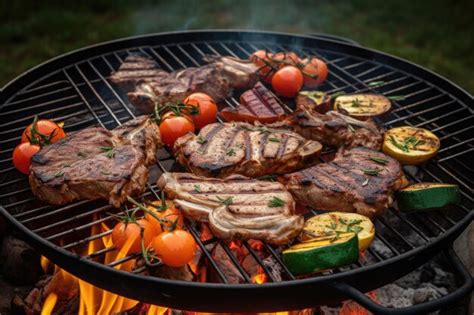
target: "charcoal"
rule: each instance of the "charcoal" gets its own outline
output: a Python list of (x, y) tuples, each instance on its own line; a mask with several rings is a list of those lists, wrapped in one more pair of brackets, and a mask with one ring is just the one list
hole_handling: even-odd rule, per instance
[(38, 279), (42, 273), (40, 265), (40, 256), (33, 248), (23, 241), (10, 236), (6, 236), (2, 242), (0, 252), (0, 257), (2, 272), (7, 280), (8, 280), (15, 284), (34, 284)]

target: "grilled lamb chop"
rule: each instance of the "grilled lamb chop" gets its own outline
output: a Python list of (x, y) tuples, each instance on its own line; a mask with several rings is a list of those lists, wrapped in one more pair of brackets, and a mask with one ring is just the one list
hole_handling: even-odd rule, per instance
[(205, 178), (186, 173), (164, 173), (158, 181), (158, 187), (165, 192), (168, 197), (174, 199), (174, 204), (183, 211), (184, 215), (202, 222), (209, 222), (210, 229), (217, 237), (225, 239), (257, 239), (264, 240), (270, 243), (279, 245), (286, 244), (300, 233), (303, 227), (304, 221), (301, 216), (295, 214), (295, 204), (291, 195), (281, 183), (256, 180), (239, 175), (233, 175), (223, 179)]
[(258, 121), (264, 123), (270, 123), (281, 120), (285, 117), (285, 112), (280, 102), (273, 93), (266, 88), (262, 83), (258, 82), (253, 88), (243, 93), (240, 97), (240, 105), (235, 108), (226, 107), (220, 113), (223, 118), (227, 121), (238, 121), (253, 122)]
[(293, 195), (298, 203), (318, 209), (335, 211), (354, 212), (373, 218), (391, 205), (393, 201), (393, 192), (406, 186), (407, 182), (402, 170), (400, 163), (396, 160), (380, 152), (360, 147), (351, 150), (340, 152), (333, 161), (317, 165), (285, 176), (287, 187)]
[(325, 114), (321, 114), (314, 110), (299, 110), (290, 115), (286, 120), (269, 125), (274, 128), (283, 128), (291, 130), (299, 134), (308, 139), (316, 140), (328, 146), (343, 147), (346, 149), (362, 146), (380, 151), (383, 139), (383, 131), (373, 121), (369, 119), (363, 122), (337, 112), (331, 111)]
[[(232, 89), (241, 89), (253, 86), (258, 79), (257, 73), (258, 69), (252, 62), (230, 57), (204, 56), (204, 60), (212, 63), (199, 67), (191, 67), (169, 73), (156, 69), (157, 65), (150, 58), (146, 63), (141, 56), (139, 60), (140, 66), (136, 66), (137, 56), (132, 55), (127, 57), (119, 69), (110, 78), (113, 82), (125, 89), (132, 104), (142, 113), (151, 113), (156, 103), (181, 102), (189, 95), (195, 92), (202, 92), (211, 96), (216, 102), (220, 102), (229, 95)], [(150, 78), (151, 73), (156, 73), (156, 78)], [(150, 71), (145, 71), (148, 64)]]
[(101, 128), (93, 127), (84, 129), (40, 150), (40, 152), (33, 156), (29, 180), (33, 193), (40, 199), (51, 204), (59, 205), (82, 199), (108, 199), (111, 204), (117, 207), (125, 200), (126, 196), (142, 193), (148, 178), (148, 171), (147, 167), (156, 162), (156, 150), (160, 143), (158, 126), (145, 116), (141, 116), (111, 131)]
[(297, 170), (304, 166), (314, 165), (322, 147), (319, 142), (308, 140), (295, 133), (279, 129), (273, 129), (258, 125), (254, 125), (241, 123), (216, 123), (208, 125), (201, 130), (199, 135), (187, 134), (176, 141), (174, 147), (176, 160), (186, 167), (190, 171), (197, 175), (213, 177), (225, 177), (235, 173), (251, 177), (256, 177), (271, 174), (283, 174)]

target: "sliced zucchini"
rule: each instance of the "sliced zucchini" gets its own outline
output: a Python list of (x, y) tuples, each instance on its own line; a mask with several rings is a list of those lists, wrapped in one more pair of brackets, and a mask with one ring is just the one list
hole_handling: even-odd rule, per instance
[(417, 211), (441, 208), (451, 204), (459, 204), (460, 200), (460, 191), (458, 185), (439, 183), (417, 183), (397, 192), (397, 200), (398, 206), (401, 211)]
[(304, 109), (315, 110), (318, 112), (323, 114), (330, 110), (331, 97), (327, 93), (320, 91), (302, 91), (297, 94), (296, 100), (296, 104), (298, 109)]
[(334, 110), (342, 113), (349, 116), (360, 119), (366, 119), (372, 117), (381, 115), (385, 113), (390, 110), (391, 106), (390, 100), (386, 97), (382, 95), (376, 94), (350, 94), (346, 95), (342, 95), (335, 98), (334, 103)]
[(418, 165), (434, 157), (440, 148), (440, 141), (438, 137), (430, 131), (425, 129), (408, 126), (403, 126), (390, 129), (384, 134), (383, 152), (393, 157), (403, 164), (408, 165)]
[(323, 270), (330, 269), (356, 262), (359, 256), (358, 243), (358, 239), (356, 233), (339, 233), (334, 236), (317, 238), (297, 244), (284, 251), (283, 252), (283, 261), (290, 271), (295, 274), (302, 274), (315, 272)]
[(330, 212), (314, 216), (306, 221), (301, 235), (303, 240), (308, 240), (319, 237), (336, 235), (336, 233), (351, 232), (356, 233), (358, 237), (359, 250), (362, 251), (366, 250), (370, 245), (374, 238), (375, 234), (375, 227), (370, 219), (362, 215), (354, 213), (338, 212)]

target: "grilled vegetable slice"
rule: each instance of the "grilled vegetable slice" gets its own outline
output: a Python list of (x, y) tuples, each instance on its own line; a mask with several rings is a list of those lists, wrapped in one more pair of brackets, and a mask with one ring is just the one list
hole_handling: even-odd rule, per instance
[(338, 233), (351, 232), (356, 233), (358, 237), (359, 249), (360, 251), (364, 251), (369, 247), (375, 236), (375, 229), (372, 221), (368, 218), (362, 215), (354, 213), (336, 212), (330, 212), (315, 216), (306, 221), (303, 229), (302, 238), (304, 240), (310, 240), (314, 238), (328, 236), (334, 236)]
[(344, 114), (360, 119), (366, 119), (372, 117), (381, 115), (385, 113), (390, 110), (391, 104), (390, 100), (386, 97), (382, 95), (376, 94), (350, 94), (346, 95), (342, 95), (335, 98), (334, 105), (334, 110), (338, 111)]
[(460, 193), (458, 185), (439, 183), (417, 183), (397, 192), (397, 200), (398, 206), (401, 211), (408, 211), (425, 210), (444, 207), (451, 204), (458, 204), (460, 201)]
[(318, 112), (323, 114), (330, 110), (331, 98), (327, 93), (320, 91), (302, 91), (297, 94), (296, 100), (296, 104), (298, 109), (306, 109), (315, 110)]
[(359, 256), (358, 243), (358, 239), (356, 233), (339, 233), (334, 236), (329, 236), (317, 238), (297, 244), (284, 251), (283, 252), (283, 261), (290, 271), (295, 274), (301, 274), (310, 273), (333, 268), (353, 263), (357, 261)]
[(440, 147), (440, 141), (438, 137), (428, 130), (421, 128), (417, 128), (409, 126), (403, 126), (390, 129), (384, 134), (383, 152), (393, 157), (403, 164), (410, 165), (418, 165), (430, 159), (435, 156)]

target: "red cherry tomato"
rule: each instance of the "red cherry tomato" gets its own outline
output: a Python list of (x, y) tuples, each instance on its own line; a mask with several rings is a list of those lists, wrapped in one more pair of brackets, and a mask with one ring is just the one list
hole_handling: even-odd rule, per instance
[(16, 168), (21, 172), (25, 174), (29, 174), (32, 156), (40, 150), (40, 146), (32, 144), (27, 142), (19, 144), (14, 150), (13, 153), (13, 163)]
[(127, 254), (134, 253), (141, 251), (141, 229), (143, 229), (143, 241), (146, 248), (152, 242), (153, 238), (161, 233), (161, 228), (159, 228), (152, 223), (144, 219), (140, 219), (135, 221), (126, 223), (122, 222), (117, 223), (113, 229), (112, 234), (112, 240), (115, 247), (120, 250), (124, 246), (128, 240), (133, 239), (132, 243), (127, 253)]
[(172, 267), (180, 267), (185, 265), (194, 257), (196, 250), (196, 243), (193, 237), (189, 232), (182, 230), (175, 230), (171, 232), (164, 232), (154, 238), (151, 244), (156, 254), (161, 260), (165, 264)]
[(23, 132), (21, 141), (22, 143), (26, 142), (30, 142), (30, 140), (33, 142), (45, 144), (55, 143), (57, 141), (67, 136), (66, 135), (62, 127), (51, 120), (41, 119), (36, 122), (36, 129), (37, 135), (36, 133), (35, 139), (32, 139), (31, 131), (33, 124), (30, 124)]
[(302, 70), (304, 78), (304, 84), (306, 87), (313, 88), (324, 82), (326, 80), (328, 73), (328, 68), (325, 62), (317, 58), (313, 57), (309, 59), (305, 59), (301, 62), (305, 65)]
[[(156, 201), (147, 207), (154, 215), (154, 216), (148, 213), (145, 213), (145, 217), (147, 220), (161, 228), (162, 226), (168, 229), (172, 228), (176, 221), (176, 229), (183, 229), (183, 216), (180, 210), (176, 208), (172, 201), (166, 201), (167, 209), (163, 210), (160, 209), (161, 201)], [(161, 222), (154, 217), (158, 217), (160, 219), (166, 220), (165, 222)]]
[(176, 116), (170, 112), (163, 116), (162, 121), (159, 126), (161, 139), (163, 143), (170, 147), (173, 147), (174, 143), (179, 137), (183, 136), (189, 132), (194, 132), (195, 130), (194, 125), (190, 118), (186, 116)]
[(275, 73), (272, 79), (272, 86), (277, 95), (290, 98), (295, 96), (299, 92), (303, 85), (303, 76), (300, 70), (293, 66), (286, 66)]
[(267, 83), (271, 83), (271, 79), (273, 74), (272, 68), (268, 65), (271, 64), (271, 60), (270, 60), (273, 56), (273, 54), (264, 50), (258, 50), (253, 53), (249, 58), (255, 65), (259, 67), (259, 71), (258, 72), (261, 80)]
[(184, 101), (185, 105), (189, 105), (197, 108), (197, 110), (194, 114), (193, 111), (189, 111), (189, 114), (193, 121), (196, 129), (200, 129), (207, 125), (207, 124), (214, 123), (216, 120), (218, 110), (217, 106), (215, 102), (211, 97), (206, 94), (202, 93), (193, 93), (187, 97)]
[(274, 55), (272, 59), (277, 62), (278, 68), (282, 68), (289, 65), (296, 66), (301, 62), (300, 58), (299, 57), (296, 53), (292, 52), (279, 52)]

